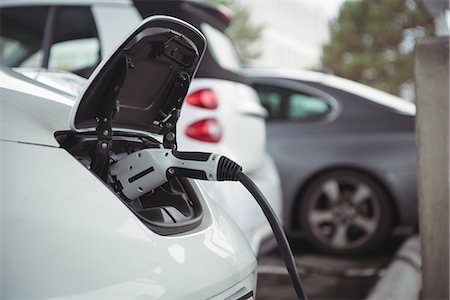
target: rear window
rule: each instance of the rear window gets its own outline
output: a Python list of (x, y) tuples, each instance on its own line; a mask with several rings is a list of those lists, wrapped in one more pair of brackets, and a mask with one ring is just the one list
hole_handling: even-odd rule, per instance
[(221, 67), (225, 69), (236, 73), (240, 71), (241, 65), (239, 57), (233, 44), (229, 37), (221, 31), (213, 27), (206, 23), (202, 23), (201, 26), (202, 31), (206, 37), (210, 51), (214, 59)]

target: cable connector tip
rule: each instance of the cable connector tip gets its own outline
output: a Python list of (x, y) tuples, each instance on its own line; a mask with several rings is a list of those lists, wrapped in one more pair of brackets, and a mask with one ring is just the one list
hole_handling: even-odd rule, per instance
[(242, 171), (242, 167), (233, 161), (226, 157), (225, 156), (221, 156), (218, 163), (217, 168), (217, 180), (220, 181), (238, 181), (238, 176)]

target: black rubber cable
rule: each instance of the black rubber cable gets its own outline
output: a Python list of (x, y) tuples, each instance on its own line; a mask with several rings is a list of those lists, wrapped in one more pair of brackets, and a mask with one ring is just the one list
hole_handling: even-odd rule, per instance
[(290, 246), (281, 224), (278, 218), (268, 202), (262, 193), (249, 177), (247, 177), (244, 173), (240, 172), (236, 178), (242, 183), (253, 196), (258, 203), (266, 217), (274, 233), (278, 246), (286, 265), (292, 283), (299, 300), (307, 300), (307, 297), (304, 291), (301, 281)]

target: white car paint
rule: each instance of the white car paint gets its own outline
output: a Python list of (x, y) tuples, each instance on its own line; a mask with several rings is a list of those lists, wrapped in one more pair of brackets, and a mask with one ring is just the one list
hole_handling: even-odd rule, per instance
[[(70, 95), (76, 95), (80, 94), (85, 83), (86, 79), (82, 77), (72, 73), (64, 71), (55, 71), (49, 72), (45, 69), (25, 68), (17, 68), (16, 71), (32, 79), (43, 83), (48, 86), (65, 92)], [(19, 84), (23, 84), (21, 81)]]
[[(202, 109), (185, 103), (177, 127), (177, 139), (180, 151), (198, 151), (219, 153), (227, 156), (242, 165), (246, 173), (266, 195), (275, 212), (281, 218), (282, 197), (280, 180), (277, 170), (265, 148), (265, 123), (263, 117), (267, 114), (259, 102), (256, 92), (249, 86), (236, 82), (214, 79), (193, 79), (189, 92), (193, 92), (202, 88), (209, 88), (213, 90), (219, 99), (219, 105), (217, 109), (213, 110)], [(100, 38), (102, 55), (109, 54), (113, 46), (119, 43), (124, 37), (125, 33), (132, 30), (142, 19), (130, 0), (97, 0), (93, 1), (73, 0), (57, 0), (53, 1), (37, 0), (21, 0), (17, 2), (8, 0), (0, 0), (0, 6), (15, 5), (43, 4), (60, 5), (91, 5)], [(253, 196), (237, 187), (240, 206), (231, 205), (238, 197), (234, 194), (229, 192), (227, 185), (219, 185), (210, 192), (219, 202), (235, 220), (244, 233), (252, 247), (254, 253), (258, 253), (260, 243), (272, 235), (270, 226), (260, 209), (255, 206)], [(222, 126), (223, 134), (222, 140), (217, 143), (208, 143), (192, 139), (183, 134), (186, 127), (198, 120), (211, 117), (216, 118)], [(256, 230), (262, 234), (255, 234)]]
[[(132, 5), (131, 1), (127, 1), (126, 3), (113, 5), (104, 5), (98, 4), (92, 6), (92, 13), (95, 20), (101, 20), (101, 24), (97, 23), (98, 31), (101, 47), (102, 57), (107, 57), (112, 49), (116, 46), (119, 41), (118, 38), (126, 36), (131, 31), (139, 24), (142, 19), (135, 7)], [(119, 23), (118, 20), (125, 20)]]
[(200, 226), (191, 231), (173, 236), (161, 236), (148, 229), (117, 197), (109, 188), (58, 144), (53, 136), (55, 131), (69, 129), (69, 115), (74, 99), (61, 93), (46, 90), (44, 85), (2, 69), (0, 87), (1, 111), (0, 126), (1, 172), (1, 252), (1, 299), (31, 298), (64, 299), (122, 298), (133, 299), (223, 299), (238, 293), (241, 289), (254, 290), (256, 282), (256, 260), (245, 239), (231, 220), (205, 193), (195, 182), (190, 181), (204, 208), (204, 217)]

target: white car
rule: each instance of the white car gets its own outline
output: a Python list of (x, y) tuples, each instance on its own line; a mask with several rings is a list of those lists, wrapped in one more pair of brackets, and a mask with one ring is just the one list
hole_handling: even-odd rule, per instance
[[(0, 0), (1, 41), (3, 46), (0, 56), (2, 63), (10, 67), (29, 68), (41, 68), (51, 71), (65, 70), (87, 77), (93, 69), (129, 31), (145, 17), (156, 14), (172, 15), (183, 19), (198, 28), (207, 38), (208, 46), (201, 64), (184, 103), (181, 116), (177, 126), (177, 139), (180, 150), (221, 153), (241, 164), (248, 175), (264, 193), (281, 220), (282, 200), (280, 179), (275, 165), (266, 151), (265, 128), (265, 110), (260, 104), (256, 93), (249, 85), (246, 78), (240, 75), (240, 65), (230, 39), (223, 33), (229, 22), (227, 11), (198, 1), (162, 1), (96, 0), (92, 1), (76, 0), (55, 0), (51, 2), (40, 0)], [(207, 182), (202, 184), (211, 195), (234, 219), (246, 236), (253, 250), (257, 254), (263, 241), (271, 241), (272, 235), (270, 227), (253, 198), (240, 184), (232, 182), (221, 183)], [(36, 76), (27, 71), (26, 75), (49, 84), (44, 75)], [(151, 86), (152, 82), (143, 80), (143, 84)], [(240, 204), (236, 206), (237, 198)]]
[[(256, 260), (244, 237), (231, 219), (209, 198), (195, 181), (176, 177), (152, 192), (135, 199), (127, 199), (112, 185), (111, 176), (107, 176), (109, 165), (124, 156), (141, 149), (161, 148), (172, 128), (164, 114), (175, 116), (180, 106), (179, 97), (185, 94), (189, 85), (187, 79), (194, 74), (204, 46), (201, 34), (188, 24), (173, 18), (153, 17), (145, 20), (97, 69), (78, 100), (4, 67), (0, 67), (0, 139), (1, 161), (0, 218), (1, 256), (0, 299), (253, 299), (256, 281)], [(148, 50), (164, 45), (164, 51), (148, 57)], [(140, 77), (150, 79), (151, 85), (141, 85)], [(163, 68), (171, 70), (162, 77), (160, 72)], [(113, 118), (107, 118), (115, 111)]]

